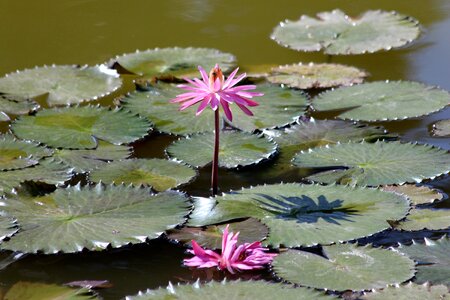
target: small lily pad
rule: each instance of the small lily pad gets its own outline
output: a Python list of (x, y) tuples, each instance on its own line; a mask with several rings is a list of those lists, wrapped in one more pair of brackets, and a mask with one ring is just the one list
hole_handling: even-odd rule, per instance
[(274, 30), (271, 37), (281, 45), (299, 51), (318, 51), (323, 50), (327, 54), (332, 55), (345, 54), (343, 55), (354, 54), (372, 53), (381, 50), (388, 50), (406, 45), (417, 38), (420, 33), (419, 25), (417, 21), (409, 17), (393, 12), (374, 10), (367, 11), (362, 15), (356, 18), (349, 17), (343, 12), (339, 10), (334, 10), (330, 12), (321, 12), (314, 18), (304, 15), (297, 21), (289, 21), (281, 22)]
[(28, 69), (11, 73), (0, 79), (0, 92), (12, 94), (30, 98), (48, 93), (47, 101), (49, 105), (63, 105), (79, 103), (84, 101), (95, 100), (108, 94), (116, 90), (122, 85), (122, 81), (116, 71), (108, 68), (104, 65), (100, 65), (92, 67), (86, 66), (81, 67), (64, 65), (60, 66), (51, 66), (37, 67), (33, 69)]
[(385, 191), (393, 192), (406, 195), (410, 200), (413, 205), (428, 204), (438, 201), (442, 200), (445, 196), (437, 190), (431, 188), (426, 186), (418, 186), (411, 184), (404, 184), (406, 185), (394, 186), (386, 186), (380, 187)]
[[(219, 166), (225, 168), (236, 168), (240, 166), (246, 166), (256, 164), (274, 155), (277, 149), (277, 145), (265, 137), (243, 132), (233, 131), (222, 131), (220, 134), (219, 149)], [(212, 156), (214, 148), (214, 134), (212, 133), (193, 135), (176, 141), (167, 148), (168, 155), (182, 161), (195, 167), (202, 167), (212, 162)]]
[(97, 139), (103, 140), (117, 145), (121, 144), (130, 143), (144, 137), (150, 129), (150, 124), (145, 120), (127, 111), (118, 109), (111, 110), (101, 107), (86, 106), (82, 107), (71, 107), (51, 109), (46, 109), (39, 112), (34, 116), (22, 116), (13, 123), (11, 128), (15, 135), (23, 139), (28, 139), (44, 143), (52, 147), (56, 147), (78, 149), (93, 149), (97, 147), (98, 143)]
[[(222, 249), (222, 239), (223, 233), (227, 224), (223, 224), (221, 225), (216, 225), (206, 226), (206, 228), (188, 227), (184, 227), (180, 229), (176, 229), (168, 233), (168, 239), (175, 240), (190, 244), (191, 240), (195, 240), (200, 246), (212, 249)], [(239, 232), (238, 244), (249, 243), (262, 240), (267, 237), (269, 232), (267, 227), (259, 221), (253, 218), (242, 221), (229, 223), (229, 231), (235, 233)]]
[(45, 299), (50, 300), (68, 299), (73, 300), (89, 300), (100, 299), (94, 295), (93, 295), (91, 291), (85, 288), (71, 288), (66, 286), (62, 286), (51, 284), (28, 282), (20, 281), (12, 286), (4, 296), (4, 300), (41, 300)]
[(277, 67), (272, 69), (270, 74), (267, 78), (269, 82), (277, 84), (284, 84), (290, 87), (303, 89), (320, 88), (326, 88), (340, 86), (347, 86), (362, 83), (368, 75), (367, 73), (357, 68), (338, 64), (316, 64), (312, 63), (306, 64), (299, 63), (299, 64), (286, 65)]
[(389, 285), (402, 283), (414, 276), (414, 261), (405, 256), (393, 251), (369, 246), (359, 247), (353, 244), (338, 244), (323, 247), (324, 257), (308, 252), (292, 250), (282, 253), (275, 258), (272, 264), (276, 274), (283, 279), (296, 284), (310, 287), (340, 291), (351, 290), (356, 291), (387, 287), (385, 286)]
[(206, 70), (210, 70), (217, 62), (224, 72), (230, 71), (235, 65), (236, 58), (231, 54), (222, 52), (216, 49), (202, 48), (176, 48), (162, 48), (150, 49), (143, 51), (138, 50), (134, 53), (130, 53), (118, 56), (111, 61), (116, 62), (129, 71), (142, 76), (149, 77), (158, 77), (170, 75), (180, 78), (185, 77), (199, 77), (198, 66), (200, 65)]
[(400, 245), (398, 250), (404, 253), (417, 262), (417, 271), (415, 281), (417, 283), (431, 282), (433, 284), (441, 284), (450, 285), (450, 258), (449, 254), (450, 248), (450, 242), (449, 237), (445, 236), (440, 239), (435, 241), (426, 238), (422, 243), (418, 243), (414, 240), (412, 245)]
[(322, 93), (313, 99), (312, 104), (315, 110), (319, 111), (342, 110), (346, 110), (338, 114), (339, 118), (344, 119), (368, 121), (380, 121), (406, 119), (426, 115), (442, 109), (450, 103), (450, 94), (446, 91), (417, 82), (399, 81), (379, 81), (377, 82), (365, 83), (348, 87), (343, 87)]
[(433, 230), (445, 229), (450, 227), (450, 210), (446, 209), (418, 209), (416, 208), (411, 210), (406, 219), (406, 220), (400, 222), (395, 228), (408, 231), (414, 231), (426, 229)]
[(376, 290), (370, 293), (365, 293), (360, 299), (367, 300), (403, 300), (420, 299), (437, 300), (441, 300), (450, 297), (450, 294), (447, 286), (441, 285), (431, 285), (427, 283), (422, 285), (414, 284), (416, 283), (409, 282), (408, 284), (399, 286), (390, 286), (385, 288), (381, 290)]
[(303, 168), (330, 168), (334, 170), (321, 172), (308, 177), (308, 179), (319, 182), (328, 183), (337, 182), (343, 184), (376, 186), (390, 184), (402, 184), (406, 182), (420, 182), (425, 179), (434, 178), (450, 171), (450, 156), (446, 151), (431, 146), (396, 142), (377, 142), (372, 144), (363, 142), (361, 143), (354, 143), (338, 144), (326, 147), (311, 149), (307, 152), (302, 151), (294, 157), (293, 164)]
[(450, 137), (450, 120), (442, 120), (433, 124), (433, 128), (432, 132), (434, 136), (443, 137)]
[(3, 213), (0, 213), (0, 242), (4, 240), (5, 238), (10, 237), (18, 231), (18, 227), (14, 218), (8, 216)]
[(0, 135), (0, 171), (19, 169), (25, 168), (34, 165), (38, 164), (39, 160), (45, 157), (51, 156), (53, 152), (52, 150), (44, 147), (38, 146), (40, 145), (29, 141), (22, 141), (17, 139), (10, 135)]
[(151, 239), (159, 237), (162, 232), (184, 222), (190, 209), (186, 196), (180, 192), (170, 191), (152, 195), (150, 189), (98, 184), (94, 187), (85, 187), (75, 186), (64, 189), (58, 189), (53, 193), (33, 200), (27, 199), (12, 199), (3, 201), (3, 210), (15, 216), (22, 229), (8, 241), (0, 244), (0, 248), (28, 253), (42, 252), (47, 254), (61, 252), (71, 253), (81, 251), (85, 248), (89, 250), (101, 250), (109, 247), (119, 247), (129, 244), (144, 242), (147, 238)]
[(10, 121), (10, 118), (8, 114), (16, 115), (20, 115), (27, 114), (34, 111), (38, 110), (40, 106), (35, 102), (31, 100), (20, 97), (4, 94), (0, 94), (0, 121)]
[(186, 165), (173, 161), (155, 158), (153, 159), (133, 159), (117, 161), (106, 164), (91, 172), (89, 177), (91, 181), (95, 182), (114, 183), (121, 184), (119, 183), (132, 184), (138, 186), (142, 185), (151, 187), (157, 191), (163, 191), (192, 181), (197, 175), (196, 171)]

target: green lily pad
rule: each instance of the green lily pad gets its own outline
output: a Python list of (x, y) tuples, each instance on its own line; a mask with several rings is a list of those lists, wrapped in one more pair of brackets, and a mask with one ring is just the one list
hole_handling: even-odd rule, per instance
[(184, 91), (174, 85), (160, 83), (148, 86), (146, 91), (136, 91), (128, 95), (122, 100), (124, 108), (149, 119), (155, 126), (155, 130), (165, 133), (180, 135), (184, 135), (202, 132), (212, 131), (214, 127), (214, 112), (210, 109), (205, 109), (199, 116), (195, 116), (196, 108), (192, 107), (182, 111), (179, 110), (179, 105), (168, 102)]
[(9, 121), (10, 119), (8, 114), (19, 115), (27, 114), (34, 111), (38, 110), (40, 106), (35, 102), (31, 100), (15, 96), (4, 94), (0, 94), (0, 121)]
[(177, 162), (161, 159), (154, 158), (152, 159), (133, 159), (117, 161), (106, 164), (95, 170), (90, 173), (89, 179), (94, 182), (114, 183), (121, 184), (119, 183), (132, 184), (138, 186), (149, 186), (158, 191), (162, 191), (180, 186), (181, 184), (185, 184), (193, 180), (197, 175), (196, 171), (188, 166)]
[(441, 285), (436, 285), (432, 286), (428, 283), (421, 285), (419, 285), (411, 282), (407, 284), (399, 286), (393, 286), (387, 287), (381, 290), (376, 290), (370, 293), (367, 293), (362, 296), (361, 299), (366, 300), (403, 300), (420, 299), (437, 300), (441, 300), (450, 297), (450, 294), (447, 286)]
[[(234, 168), (256, 164), (274, 155), (277, 150), (277, 145), (266, 137), (238, 131), (221, 131), (219, 141), (219, 167), (228, 168)], [(214, 146), (214, 133), (208, 133), (206, 134), (199, 134), (190, 136), (187, 138), (176, 141), (169, 146), (166, 150), (168, 155), (195, 167), (202, 167), (212, 162)]]
[(177, 77), (199, 77), (198, 65), (201, 65), (204, 69), (208, 71), (218, 63), (224, 72), (230, 71), (235, 65), (236, 58), (231, 54), (222, 52), (216, 49), (202, 48), (162, 48), (150, 49), (143, 51), (138, 50), (134, 53), (130, 53), (118, 56), (111, 61), (118, 63), (127, 70), (139, 75), (147, 77), (159, 77), (167, 75), (171, 75)]
[(108, 68), (104, 65), (100, 65), (92, 67), (86, 66), (81, 67), (64, 65), (60, 66), (51, 66), (37, 67), (33, 69), (28, 69), (11, 73), (0, 79), (0, 92), (12, 94), (30, 98), (48, 93), (47, 101), (49, 105), (63, 105), (79, 103), (84, 101), (95, 100), (108, 94), (116, 90), (122, 85), (122, 81), (116, 71)]
[(257, 84), (255, 91), (264, 93), (264, 96), (255, 98), (255, 101), (259, 103), (259, 106), (251, 107), (254, 116), (250, 117), (245, 114), (236, 106), (231, 106), (233, 113), (233, 121), (231, 125), (244, 131), (252, 132), (255, 130), (260, 129), (258, 130), (273, 128), (282, 127), (295, 122), (300, 116), (304, 115), (307, 107), (307, 98), (305, 94), (298, 90), (290, 89), (276, 85), (262, 83), (264, 84)]
[(293, 250), (282, 253), (275, 258), (272, 264), (276, 274), (283, 279), (296, 284), (317, 288), (321, 288), (338, 291), (352, 290), (357, 291), (378, 288), (382, 288), (388, 285), (401, 283), (409, 279), (414, 276), (414, 261), (405, 256), (393, 251), (369, 246), (359, 247), (353, 244), (337, 244), (323, 247), (324, 257), (308, 252)]
[(51, 156), (53, 152), (52, 150), (44, 147), (40, 147), (38, 144), (28, 141), (23, 141), (15, 139), (13, 136), (5, 134), (7, 135), (0, 135), (0, 171), (19, 169), (28, 167), (34, 165), (38, 164), (39, 160), (45, 157)]
[(340, 86), (347, 86), (355, 84), (362, 83), (369, 74), (357, 68), (338, 64), (316, 64), (312, 63), (306, 64), (299, 63), (299, 64), (286, 65), (271, 69), (271, 73), (267, 78), (269, 82), (277, 84), (284, 84), (290, 87), (303, 89), (318, 88), (326, 88)]
[(0, 213), (0, 242), (6, 238), (11, 236), (17, 232), (18, 228), (15, 219), (8, 216), (2, 213)]
[(445, 196), (437, 190), (431, 188), (426, 186), (418, 186), (411, 184), (404, 184), (406, 185), (394, 186), (384, 186), (380, 188), (385, 191), (393, 192), (405, 195), (409, 198), (413, 205), (428, 204), (438, 201), (442, 200)]
[(20, 281), (13, 285), (4, 296), (4, 300), (65, 300), (63, 299), (72, 300), (88, 300), (99, 299), (89, 290), (85, 288), (73, 288), (65, 286), (61, 286), (53, 284), (38, 283), (30, 282), (26, 282)]
[(434, 136), (443, 137), (450, 137), (450, 120), (442, 120), (433, 124), (433, 128), (432, 132)]
[(277, 247), (281, 245), (288, 247), (309, 246), (346, 241), (368, 236), (389, 228), (388, 220), (398, 220), (403, 218), (409, 210), (409, 204), (403, 196), (366, 188), (354, 188), (347, 186), (337, 186), (303, 185), (294, 183), (258, 186), (231, 192), (215, 197), (217, 203), (203, 200), (195, 203), (195, 208), (190, 217), (188, 225), (193, 226), (200, 226), (228, 222), (234, 219), (250, 217), (256, 218), (269, 227), (269, 236), (264, 243)]
[(360, 143), (354, 143), (338, 144), (326, 147), (311, 149), (307, 152), (300, 152), (293, 158), (293, 165), (304, 168), (333, 168), (333, 170), (322, 172), (309, 176), (308, 179), (319, 182), (328, 183), (337, 182), (343, 184), (353, 184), (374, 186), (392, 184), (402, 184), (406, 182), (420, 182), (425, 179), (434, 178), (450, 171), (450, 156), (446, 151), (431, 146), (396, 142), (377, 142), (372, 144), (364, 142)]
[(71, 107), (41, 110), (34, 116), (25, 116), (21, 117), (13, 123), (11, 129), (19, 138), (33, 140), (44, 143), (52, 147), (79, 149), (93, 149), (97, 147), (97, 139), (103, 140), (117, 145), (120, 144), (130, 143), (144, 137), (150, 129), (150, 124), (145, 120), (134, 115), (128, 111), (117, 109), (111, 110), (101, 107), (86, 106), (84, 107)]
[[(195, 240), (200, 246), (212, 249), (222, 249), (222, 239), (223, 233), (227, 224), (223, 224), (221, 225), (216, 225), (206, 226), (206, 228), (188, 227), (184, 227), (180, 229), (176, 229), (168, 233), (168, 239), (179, 241), (190, 244), (191, 240)], [(238, 241), (239, 244), (247, 243), (251, 243), (255, 241), (260, 241), (267, 237), (269, 232), (267, 227), (259, 221), (250, 217), (249, 219), (242, 221), (229, 223), (229, 231), (235, 233), (239, 232)]]
[(418, 283), (430, 282), (433, 284), (441, 284), (450, 285), (450, 258), (449, 254), (450, 248), (450, 242), (449, 237), (445, 236), (436, 241), (425, 238), (424, 243), (418, 243), (414, 241), (411, 246), (402, 245), (397, 249), (407, 255), (418, 263), (417, 268), (417, 272), (415, 278), (415, 282)]
[(55, 149), (54, 157), (59, 159), (68, 165), (74, 168), (74, 172), (79, 173), (83, 173), (91, 171), (104, 165), (109, 162), (128, 158), (131, 154), (132, 148), (127, 146), (119, 145), (115, 145), (102, 141), (98, 141), (98, 147), (94, 149), (82, 150)]
[(207, 299), (257, 299), (261, 300), (284, 299), (288, 300), (329, 299), (334, 299), (335, 297), (327, 295), (323, 292), (321, 292), (310, 289), (300, 287), (298, 288), (288, 285), (263, 281), (225, 281), (219, 282), (211, 281), (205, 284), (200, 284), (197, 282), (191, 285), (178, 285), (174, 286), (171, 284), (166, 288), (161, 288), (154, 290), (148, 290), (135, 296), (130, 296), (126, 297), (127, 300), (176, 299), (190, 300)]
[(416, 208), (411, 210), (406, 219), (406, 220), (400, 222), (395, 228), (408, 231), (414, 231), (426, 229), (433, 230), (445, 229), (450, 227), (450, 210), (446, 209), (418, 209)]
[(397, 81), (380, 81), (340, 88), (322, 93), (313, 99), (312, 103), (315, 110), (319, 111), (340, 110), (346, 110), (338, 114), (339, 118), (344, 119), (368, 121), (380, 121), (404, 119), (426, 115), (442, 109), (450, 103), (450, 94), (446, 91), (417, 82)]
[(419, 23), (410, 17), (393, 12), (374, 10), (367, 11), (362, 15), (356, 18), (349, 17), (343, 12), (339, 10), (334, 10), (330, 12), (321, 12), (314, 18), (304, 15), (297, 21), (289, 21), (281, 22), (273, 31), (271, 38), (281, 45), (299, 51), (317, 51), (324, 50), (325, 53), (330, 55), (371, 53), (382, 50), (388, 50), (406, 45), (417, 38), (420, 34)]
[(3, 209), (8, 213), (16, 217), (21, 230), (8, 241), (1, 244), (0, 248), (28, 253), (42, 252), (47, 254), (61, 252), (71, 253), (81, 251), (85, 248), (89, 250), (101, 250), (109, 247), (119, 247), (129, 244), (144, 242), (147, 238), (151, 239), (159, 237), (162, 232), (184, 222), (190, 209), (186, 196), (180, 192), (170, 191), (152, 195), (149, 188), (138, 188), (112, 185), (106, 186), (99, 184), (94, 187), (88, 187), (72, 186), (65, 189), (57, 189), (54, 193), (34, 199), (12, 199), (3, 201)]

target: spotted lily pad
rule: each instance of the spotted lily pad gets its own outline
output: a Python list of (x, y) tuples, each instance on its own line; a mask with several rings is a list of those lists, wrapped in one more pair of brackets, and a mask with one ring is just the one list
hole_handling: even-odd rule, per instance
[(30, 98), (48, 93), (47, 101), (49, 105), (64, 105), (78, 103), (85, 101), (94, 100), (104, 96), (118, 89), (121, 85), (122, 81), (116, 71), (108, 68), (104, 65), (100, 65), (92, 67), (86, 66), (81, 67), (75, 66), (52, 66), (37, 67), (33, 69), (28, 69), (11, 73), (0, 79), (0, 92), (12, 94)]
[(275, 283), (262, 281), (228, 281), (218, 282), (212, 281), (201, 285), (197, 282), (191, 285), (178, 285), (174, 286), (171, 284), (166, 288), (161, 288), (154, 290), (148, 290), (135, 296), (128, 296), (125, 300), (180, 299), (187, 300), (210, 299), (251, 299), (268, 300), (276, 299), (297, 300), (334, 299), (334, 297), (321, 292), (310, 289), (300, 287), (296, 289), (292, 286), (279, 283)]
[(442, 120), (433, 124), (433, 131), (432, 131), (434, 136), (443, 137), (450, 137), (450, 120)]
[(416, 208), (411, 210), (406, 219), (394, 227), (397, 229), (412, 231), (422, 230), (424, 229), (435, 230), (444, 229), (450, 227), (450, 210), (446, 209), (420, 209)]
[(290, 87), (303, 89), (318, 88), (326, 88), (340, 86), (347, 86), (363, 82), (368, 75), (367, 73), (357, 68), (338, 64), (316, 64), (312, 63), (306, 64), (299, 63), (290, 65), (280, 66), (271, 70), (271, 74), (267, 77), (268, 81), (277, 84), (284, 84)]
[(8, 241), (0, 245), (4, 249), (29, 253), (35, 253), (39, 251), (45, 253), (70, 252), (79, 252), (85, 248), (89, 250), (100, 250), (109, 247), (119, 247), (129, 244), (144, 242), (147, 238), (151, 239), (159, 237), (163, 231), (185, 222), (185, 217), (189, 212), (190, 206), (187, 202), (187, 197), (180, 192), (170, 191), (152, 195), (150, 189), (98, 184), (94, 187), (82, 187), (78, 185), (64, 189), (58, 189), (53, 193), (33, 200), (27, 199), (12, 199), (3, 201), (3, 209), (8, 213), (15, 216), (22, 229)]
[(330, 168), (334, 170), (321, 172), (308, 177), (308, 179), (319, 182), (328, 183), (337, 182), (343, 184), (351, 184), (375, 186), (390, 184), (401, 184), (407, 182), (420, 182), (425, 179), (432, 178), (450, 172), (450, 155), (445, 151), (431, 146), (396, 142), (377, 142), (372, 144), (363, 142), (359, 143), (338, 144), (331, 146), (311, 149), (307, 152), (300, 152), (294, 157), (293, 164), (303, 168)]
[(399, 284), (413, 277), (414, 273), (414, 261), (405, 256), (393, 251), (369, 246), (359, 247), (353, 244), (337, 244), (323, 247), (324, 257), (312, 253), (295, 250), (290, 250), (279, 255), (275, 258), (272, 264), (275, 272), (278, 276), (290, 282), (304, 286), (340, 291), (351, 290), (365, 290), (377, 288), (382, 288), (392, 284)]
[(366, 11), (363, 15), (356, 18), (349, 17), (343, 12), (339, 10), (334, 10), (330, 12), (321, 12), (314, 18), (304, 15), (297, 21), (289, 21), (281, 22), (274, 30), (271, 37), (281, 45), (299, 51), (317, 51), (324, 50), (325, 53), (331, 55), (346, 54), (358, 54), (369, 53), (403, 46), (417, 38), (420, 34), (420, 30), (417, 21), (409, 17), (393, 12), (389, 12), (377, 10), (373, 11)]
[[(240, 166), (246, 166), (256, 164), (274, 155), (277, 149), (276, 144), (265, 137), (243, 132), (233, 131), (222, 131), (220, 135), (219, 148), (219, 167), (228, 168), (236, 168)], [(202, 167), (212, 162), (212, 155), (214, 147), (214, 133), (202, 134), (193, 135), (183, 139), (176, 141), (167, 148), (168, 155), (195, 167)]]
[(40, 106), (35, 102), (31, 100), (20, 97), (4, 94), (0, 94), (0, 121), (9, 121), (11, 117), (7, 114), (18, 115), (27, 114), (31, 112), (36, 111)]
[(35, 143), (28, 141), (23, 141), (15, 139), (12, 135), (0, 135), (0, 171), (19, 169), (27, 167), (38, 164), (39, 160), (45, 157), (51, 156), (53, 152), (52, 150), (44, 147), (42, 147)]
[(314, 98), (312, 103), (315, 110), (321, 111), (340, 110), (346, 110), (339, 113), (338, 117), (342, 119), (369, 121), (380, 121), (404, 119), (426, 115), (440, 110), (450, 103), (450, 94), (446, 91), (417, 82), (397, 81), (379, 81), (346, 87), (343, 87), (323, 93)]
[(133, 159), (117, 161), (105, 165), (91, 172), (89, 177), (91, 181), (109, 183), (121, 183), (137, 185), (150, 186), (157, 191), (163, 191), (189, 182), (195, 178), (197, 174), (195, 170), (186, 165), (173, 161), (155, 158), (153, 159)]
[(384, 191), (388, 191), (403, 194), (407, 196), (410, 200), (413, 205), (428, 204), (444, 199), (444, 195), (437, 190), (431, 188), (426, 186), (418, 186), (411, 184), (404, 184), (406, 185), (394, 186), (383, 186), (382, 188)]
[(409, 204), (403, 196), (366, 188), (353, 188), (346, 186), (331, 186), (288, 184), (277, 184), (260, 186), (229, 192), (211, 199), (212, 203), (204, 200), (194, 204), (195, 208), (190, 217), (188, 225), (193, 226), (200, 226), (228, 222), (235, 219), (250, 217), (256, 218), (269, 227), (269, 236), (264, 243), (277, 247), (283, 245), (288, 247), (311, 246), (318, 244), (328, 244), (365, 237), (389, 228), (387, 220), (399, 220), (405, 216), (409, 208)]
[(65, 286), (61, 286), (53, 284), (37, 283), (20, 281), (12, 286), (4, 296), (4, 300), (41, 300), (45, 299), (50, 300), (68, 299), (73, 300), (89, 300), (100, 299), (93, 295), (89, 289), (83, 288), (73, 288)]
[(441, 285), (431, 285), (427, 283), (422, 285), (419, 285), (411, 282), (407, 284), (399, 286), (393, 286), (387, 287), (381, 290), (376, 290), (370, 293), (364, 294), (361, 299), (366, 300), (403, 300), (420, 299), (437, 300), (441, 300), (450, 297), (450, 294), (447, 286)]
[(129, 71), (142, 76), (149, 77), (170, 75), (181, 78), (184, 77), (199, 77), (198, 66), (200, 65), (207, 70), (212, 69), (217, 62), (224, 72), (230, 71), (235, 65), (235, 57), (231, 54), (222, 52), (216, 49), (200, 48), (176, 48), (159, 48), (142, 51), (137, 50), (135, 53), (130, 53), (118, 56), (111, 61), (116, 62)]
[(449, 254), (450, 248), (450, 241), (448, 237), (445, 236), (436, 241), (425, 238), (424, 242), (420, 243), (413, 241), (413, 245), (400, 245), (399, 250), (413, 259), (417, 262), (417, 270), (415, 282), (419, 283), (430, 282), (433, 284), (443, 284), (450, 285), (450, 258)]
[(6, 238), (11, 236), (17, 232), (18, 228), (15, 219), (4, 214), (5, 213), (0, 213), (0, 242)]
[(150, 129), (150, 124), (145, 120), (127, 111), (118, 109), (110, 110), (100, 107), (87, 106), (83, 107), (71, 107), (42, 110), (34, 116), (25, 116), (21, 117), (13, 123), (11, 128), (15, 135), (23, 139), (33, 140), (44, 143), (52, 147), (70, 148), (77, 149), (92, 149), (96, 148), (98, 144), (97, 139), (103, 140), (117, 145), (133, 142), (145, 136)]

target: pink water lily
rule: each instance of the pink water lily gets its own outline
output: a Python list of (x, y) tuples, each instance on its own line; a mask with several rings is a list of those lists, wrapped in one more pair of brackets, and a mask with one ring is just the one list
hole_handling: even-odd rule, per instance
[(193, 250), (189, 250), (190, 254), (194, 254), (194, 257), (188, 259), (184, 259), (184, 265), (191, 267), (204, 268), (216, 267), (221, 270), (228, 270), (232, 275), (236, 271), (259, 269), (272, 262), (273, 258), (278, 254), (264, 252), (268, 249), (263, 247), (259, 241), (237, 245), (239, 233), (228, 232), (229, 228), (227, 224), (222, 236), (222, 252), (219, 254), (211, 250), (206, 249), (206, 250), (201, 247), (193, 240), (192, 241)]

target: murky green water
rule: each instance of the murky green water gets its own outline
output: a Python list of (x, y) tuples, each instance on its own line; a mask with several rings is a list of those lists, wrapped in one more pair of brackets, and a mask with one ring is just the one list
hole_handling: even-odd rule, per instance
[[(420, 39), (406, 48), (373, 54), (331, 58), (333, 62), (351, 65), (367, 70), (372, 75), (368, 80), (415, 80), (434, 85), (450, 91), (450, 60), (448, 55), (450, 47), (450, 2), (446, 0), (318, 0), (314, 1), (296, 0), (259, 1), (255, 0), (240, 1), (236, 0), (171, 0), (159, 1), (137, 0), (124, 1), (116, 0), (24, 1), (0, 0), (0, 34), (1, 38), (0, 57), (0, 75), (20, 69), (47, 64), (95, 64), (104, 62), (116, 55), (141, 49), (178, 46), (211, 47), (235, 54), (242, 67), (263, 64), (283, 64), (299, 62), (327, 62), (330, 58), (320, 53), (300, 53), (279, 46), (268, 38), (274, 26), (283, 19), (296, 19), (303, 14), (313, 15), (318, 12), (339, 8), (353, 16), (369, 9), (395, 10), (413, 16), (421, 22), (424, 33)], [(184, 249), (163, 240), (142, 245), (98, 253), (83, 253), (74, 255), (28, 256), (0, 272), (0, 288), (7, 287), (20, 280), (39, 281), (50, 283), (63, 283), (75, 280), (108, 280), (113, 284), (113, 288), (103, 290), (99, 293), (106, 299), (117, 299), (144, 289), (167, 285), (168, 281), (177, 282), (189, 281), (199, 276), (205, 278), (218, 275), (201, 272), (195, 274), (180, 265)], [(379, 124), (391, 131), (402, 134), (402, 140), (426, 142), (450, 150), (450, 139), (432, 138), (428, 130), (433, 122), (450, 117), (450, 108), (419, 119)], [(163, 146), (173, 141), (172, 137), (154, 135), (136, 145), (134, 154), (138, 157), (163, 157)], [(250, 172), (239, 175), (230, 171), (221, 171), (221, 186), (222, 190), (257, 184), (261, 180), (252, 177)], [(207, 195), (209, 186), (209, 170), (202, 170), (200, 178), (184, 189), (194, 195)], [(443, 179), (431, 182), (433, 186), (450, 193), (450, 180), (448, 176)], [(379, 243), (387, 244), (399, 238), (387, 233), (379, 236)], [(299, 179), (293, 176), (288, 178), (266, 178), (265, 182), (294, 181)], [(107, 99), (106, 103), (116, 96), (132, 89), (133, 85), (129, 82), (125, 87)], [(437, 207), (450, 207), (448, 199)], [(417, 237), (439, 234), (419, 233)], [(402, 236), (405, 241), (411, 236)], [(4, 123), (1, 128), (6, 131)]]

